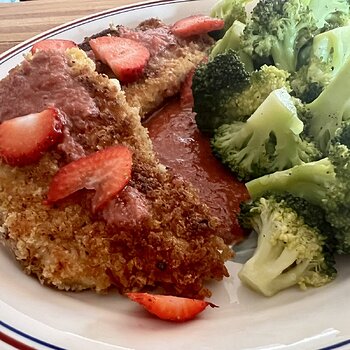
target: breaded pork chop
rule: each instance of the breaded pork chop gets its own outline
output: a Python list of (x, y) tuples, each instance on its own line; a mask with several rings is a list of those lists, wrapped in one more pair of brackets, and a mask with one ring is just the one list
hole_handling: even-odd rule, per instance
[[(72, 49), (63, 54), (52, 52), (39, 52), (27, 59), (0, 82), (0, 121), (39, 111), (49, 106), (55, 106), (65, 118), (64, 137), (62, 143), (44, 154), (38, 163), (23, 167), (15, 167), (0, 163), (0, 201), (1, 241), (9, 248), (28, 274), (36, 275), (41, 283), (54, 286), (60, 289), (77, 291), (88, 289), (103, 292), (115, 285), (120, 293), (151, 288), (159, 288), (167, 293), (201, 298), (211, 294), (204, 284), (211, 279), (220, 280), (228, 274), (224, 262), (231, 257), (231, 251), (217, 235), (216, 228), (217, 223), (190, 184), (168, 173), (155, 157), (146, 129), (142, 127), (137, 108), (131, 108), (126, 101), (125, 95), (112, 80), (96, 72), (93, 62), (79, 49)], [(70, 162), (115, 144), (126, 145), (133, 153), (132, 178), (124, 190), (100, 212), (93, 214), (91, 210), (92, 191), (82, 190), (52, 205), (45, 204), (45, 200), (51, 180), (60, 168)]]
[[(138, 107), (142, 118), (160, 107), (166, 99), (175, 95), (179, 92), (182, 84), (190, 72), (201, 62), (207, 58), (209, 50), (214, 42), (208, 34), (195, 35), (188, 38), (182, 38), (178, 37), (171, 32), (171, 27), (158, 19), (152, 18), (142, 22), (135, 28), (129, 28), (121, 25), (113, 27), (84, 40), (84, 42), (79, 46), (93, 57), (89, 43), (89, 39), (104, 36), (117, 36), (138, 41), (147, 47), (150, 53), (150, 59), (146, 67), (144, 74), (137, 81), (124, 85), (123, 88), (128, 103), (132, 106)], [(104, 65), (100, 62), (97, 62), (97, 70), (112, 75), (114, 74)]]

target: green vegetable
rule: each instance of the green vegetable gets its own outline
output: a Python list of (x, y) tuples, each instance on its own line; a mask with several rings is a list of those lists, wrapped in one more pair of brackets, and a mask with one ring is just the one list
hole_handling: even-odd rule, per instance
[(350, 16), (350, 4), (348, 0), (304, 0), (304, 2), (310, 9), (314, 15), (316, 22), (317, 27), (323, 31), (342, 26), (349, 24)]
[(325, 153), (328, 151), (330, 143), (335, 134), (336, 129), (340, 126), (348, 110), (348, 106), (350, 102), (350, 59), (347, 59), (338, 71), (336, 75), (317, 98), (311, 103), (306, 105), (309, 115), (310, 120), (308, 128), (308, 132), (313, 138), (321, 151)]
[(229, 50), (225, 52), (217, 55), (204, 64), (197, 68), (193, 77), (192, 88), (194, 100), (194, 106), (193, 108), (196, 113), (196, 122), (199, 129), (203, 132), (212, 135), (217, 128), (221, 125), (235, 121), (243, 121), (250, 117), (272, 91), (285, 86), (289, 91), (290, 87), (287, 81), (289, 76), (288, 72), (280, 70), (273, 66), (264, 66), (258, 71), (254, 71), (250, 76), (247, 72), (242, 62), (234, 50)]
[(258, 247), (252, 259), (247, 262), (240, 273), (242, 281), (265, 295), (272, 295), (289, 286), (297, 284), (303, 287), (308, 285), (319, 286), (331, 281), (335, 276), (333, 253), (350, 253), (350, 17), (350, 0), (260, 0), (250, 13), (243, 11), (254, 3), (243, 0), (220, 0), (214, 8), (211, 15), (225, 19), (225, 27), (218, 41), (212, 47), (208, 63), (202, 65), (196, 70), (193, 81), (194, 108), (198, 128), (212, 137), (211, 142), (213, 153), (235, 173), (240, 180), (249, 181), (246, 186), (253, 201), (242, 204), (240, 219), (242, 226), (259, 233)]
[(211, 51), (210, 56), (212, 58), (231, 49), (235, 51), (241, 60), (244, 64), (247, 71), (252, 72), (254, 68), (253, 67), (253, 63), (250, 57), (246, 53), (241, 50), (241, 38), (243, 31), (245, 27), (245, 24), (241, 22), (236, 20), (226, 32), (224, 36), (219, 40), (216, 43), (213, 47)]
[(350, 55), (350, 27), (349, 25), (324, 32), (315, 36), (307, 57), (308, 63), (297, 72), (293, 78), (291, 84), (295, 93), (305, 102), (310, 102), (314, 100), (330, 82), (335, 77)]
[(325, 220), (322, 210), (300, 198), (295, 198), (289, 195), (276, 196), (270, 195), (265, 198), (259, 198), (253, 201), (242, 204), (239, 218), (242, 226), (248, 229), (252, 229), (258, 233), (257, 247), (252, 257), (243, 266), (238, 275), (242, 282), (266, 296), (271, 296), (291, 286), (298, 285), (304, 289), (308, 286), (319, 287), (333, 280), (336, 275), (332, 251), (331, 242), (327, 239), (329, 226)]
[(298, 54), (301, 49), (313, 36), (317, 31), (316, 21), (313, 15), (303, 0), (260, 0), (253, 10), (251, 20), (247, 22), (242, 39), (242, 45), (246, 53), (251, 56), (254, 62), (265, 61), (272, 58), (274, 65), (289, 72), (295, 72), (297, 66)]
[(220, 0), (215, 4), (211, 10), (210, 15), (212, 17), (220, 18), (224, 20), (225, 24), (224, 29), (216, 33), (215, 38), (217, 39), (223, 37), (225, 33), (232, 25), (235, 21), (239, 21), (245, 24), (247, 16), (245, 9), (246, 4), (250, 0)]
[(334, 229), (334, 234), (337, 241), (337, 252), (342, 254), (345, 253), (350, 253), (350, 151), (346, 145), (338, 143), (331, 146), (328, 157), (322, 159), (314, 162), (298, 165), (290, 169), (263, 176), (245, 184), (252, 199), (259, 198), (267, 192), (272, 193), (282, 193), (287, 192), (295, 196), (303, 198), (312, 204), (320, 206), (324, 210), (326, 219)]
[(303, 130), (303, 124), (297, 115), (297, 111), (293, 103), (293, 100), (284, 87), (273, 91), (263, 102), (253, 114), (246, 122), (241, 122), (237, 121), (230, 124), (223, 125), (217, 129), (212, 140), (212, 148), (214, 153), (236, 174), (238, 178), (246, 180), (284, 169), (316, 159), (320, 158), (320, 153), (313, 144), (301, 139), (300, 135)]
[(203, 132), (210, 134), (220, 125), (231, 120), (233, 112), (231, 112), (229, 102), (235, 94), (242, 92), (249, 84), (249, 75), (246, 71), (242, 62), (234, 51), (230, 50), (222, 54), (216, 56), (206, 64), (199, 66), (194, 73), (192, 84), (192, 89), (194, 100), (194, 106), (193, 108), (196, 113), (196, 122), (199, 129)]
[(254, 62), (259, 62), (261, 59), (266, 60), (271, 57), (274, 65), (291, 73), (296, 71), (298, 66), (298, 58), (302, 50), (314, 36), (321, 32), (347, 24), (350, 18), (349, 3), (347, 0), (330, 1), (328, 0), (260, 0), (253, 10), (251, 19), (247, 21), (243, 36), (243, 46), (247, 54), (251, 56)]

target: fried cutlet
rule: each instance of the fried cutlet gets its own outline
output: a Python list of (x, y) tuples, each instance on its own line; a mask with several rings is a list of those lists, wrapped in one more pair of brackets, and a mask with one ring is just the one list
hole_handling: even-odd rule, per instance
[[(158, 288), (169, 294), (201, 298), (211, 295), (204, 282), (212, 279), (219, 280), (228, 275), (224, 262), (232, 256), (232, 252), (217, 235), (217, 219), (210, 214), (206, 205), (201, 203), (196, 192), (190, 184), (166, 171), (156, 158), (146, 130), (141, 124), (138, 108), (129, 107), (123, 92), (113, 80), (96, 72), (94, 63), (79, 49), (72, 49), (63, 54), (52, 52), (38, 52), (11, 71), (7, 77), (0, 82), (0, 121), (35, 112), (54, 104), (66, 118), (64, 141), (53, 149), (45, 153), (38, 163), (22, 167), (13, 167), (0, 162), (0, 226), (1, 241), (9, 248), (28, 274), (36, 275), (41, 283), (63, 290), (81, 291), (88, 288), (102, 293), (114, 286), (121, 292)], [(133, 151), (132, 178), (123, 191), (100, 212), (93, 214), (91, 210), (92, 191), (82, 190), (49, 207), (45, 202), (51, 179), (62, 166), (76, 159), (115, 144), (123, 144)]]
[[(187, 38), (180, 38), (171, 33), (170, 26), (158, 19), (152, 18), (142, 22), (135, 28), (131, 29), (120, 25), (112, 27), (85, 39), (79, 46), (93, 57), (89, 43), (90, 39), (108, 35), (113, 36), (118, 36), (139, 41), (149, 49), (151, 56), (144, 73), (142, 77), (136, 81), (122, 86), (128, 103), (131, 105), (139, 108), (141, 117), (144, 117), (158, 109), (168, 98), (177, 94), (180, 90), (182, 84), (190, 72), (201, 62), (207, 58), (210, 47), (214, 44), (213, 39), (207, 34), (198, 35)], [(97, 70), (111, 76), (114, 74), (105, 65), (97, 61)]]

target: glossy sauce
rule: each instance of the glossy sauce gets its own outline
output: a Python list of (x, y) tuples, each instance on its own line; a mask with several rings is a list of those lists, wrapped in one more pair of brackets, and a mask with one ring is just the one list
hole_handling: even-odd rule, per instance
[(220, 231), (220, 235), (225, 239), (226, 243), (230, 243), (240, 241), (243, 237), (243, 232), (238, 224), (236, 216), (239, 210), (239, 203), (248, 197), (246, 190), (244, 185), (234, 178), (231, 172), (226, 168), (212, 155), (210, 145), (208, 138), (201, 134), (197, 128), (191, 108), (191, 106), (182, 106), (179, 100), (173, 100), (167, 104), (164, 108), (153, 115), (143, 124), (149, 129), (149, 134), (153, 142), (155, 152), (158, 154), (160, 161), (172, 171), (189, 181), (196, 187), (202, 200), (208, 205), (214, 215), (220, 219), (221, 224)]

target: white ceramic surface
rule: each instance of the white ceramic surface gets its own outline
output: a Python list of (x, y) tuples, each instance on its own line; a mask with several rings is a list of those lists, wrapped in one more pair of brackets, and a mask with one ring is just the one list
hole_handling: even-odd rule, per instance
[[(0, 252), (0, 332), (6, 337), (37, 349), (71, 349), (98, 350), (121, 349), (149, 350), (182, 349), (278, 350), (350, 349), (350, 301), (348, 297), (350, 290), (350, 260), (347, 256), (340, 259), (338, 265), (339, 275), (336, 281), (325, 287), (303, 292), (294, 287), (271, 298), (262, 297), (241, 285), (237, 275), (240, 265), (232, 262), (228, 263), (231, 277), (219, 283), (212, 284), (213, 296), (211, 301), (220, 306), (216, 309), (208, 309), (193, 321), (181, 324), (168, 323), (154, 318), (137, 305), (116, 294), (101, 296), (90, 292), (78, 293), (67, 293), (41, 286), (36, 279), (25, 275), (13, 258), (2, 246)], [(179, 18), (196, 13), (207, 13), (213, 4), (214, 0), (153, 1), (151, 2), (111, 10), (73, 22), (42, 34), (8, 51), (0, 56), (0, 78), (4, 77), (8, 71), (22, 60), (23, 54), (27, 52), (35, 41), (44, 38), (63, 38), (81, 42), (84, 37), (104, 29), (111, 23), (118, 24), (135, 25), (142, 20), (151, 17), (158, 17), (170, 23)], [(0, 349), (13, 349), (10, 346), (0, 341)]]

